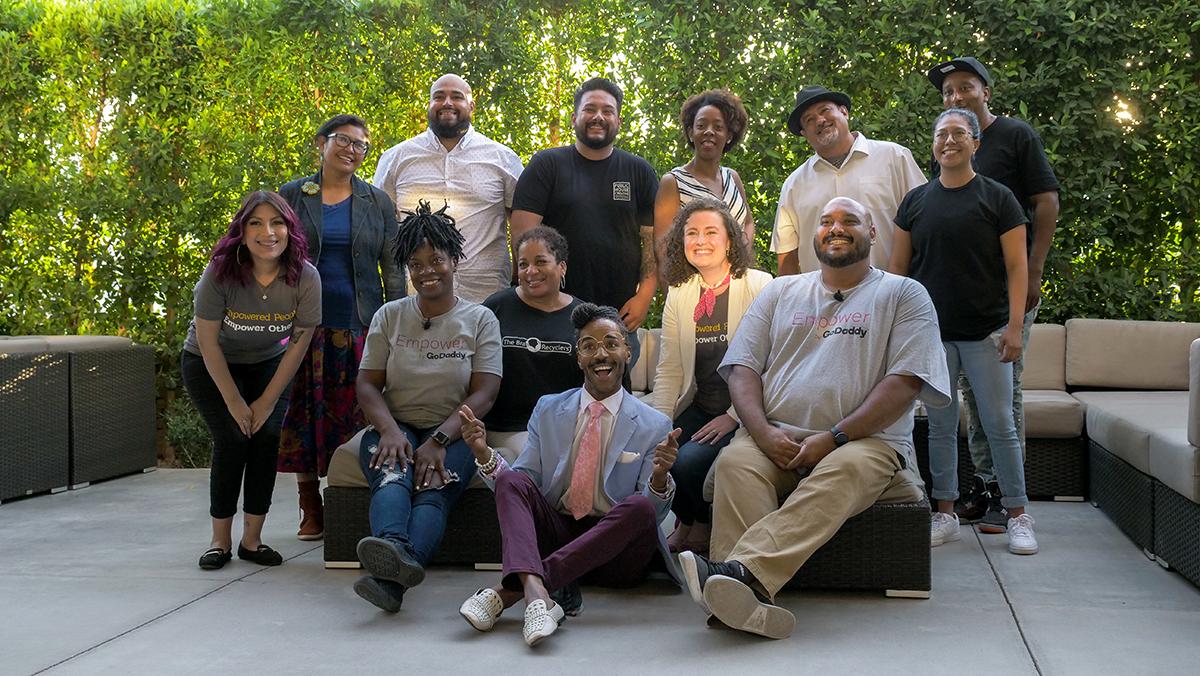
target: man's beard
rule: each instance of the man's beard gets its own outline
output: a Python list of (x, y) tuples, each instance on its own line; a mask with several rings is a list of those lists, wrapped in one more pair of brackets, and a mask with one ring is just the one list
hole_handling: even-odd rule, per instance
[(847, 267), (868, 258), (870, 254), (870, 245), (868, 241), (864, 240), (855, 240), (854, 248), (846, 253), (838, 254), (828, 254), (824, 252), (816, 241), (814, 241), (814, 248), (818, 261), (832, 268), (840, 268)]
[(589, 148), (596, 150), (602, 149), (611, 145), (615, 139), (616, 133), (612, 131), (610, 127), (605, 127), (605, 133), (602, 138), (596, 139), (588, 136), (587, 131), (587, 126), (575, 126), (575, 133), (577, 140)]
[(458, 138), (464, 135), (470, 125), (471, 120), (469, 115), (459, 115), (457, 122), (452, 124), (440, 122), (437, 114), (429, 116), (428, 120), (430, 129), (434, 134), (440, 138)]

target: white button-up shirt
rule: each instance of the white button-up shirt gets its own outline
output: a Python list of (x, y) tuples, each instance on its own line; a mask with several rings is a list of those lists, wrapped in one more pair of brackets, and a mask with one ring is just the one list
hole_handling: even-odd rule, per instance
[(876, 268), (887, 269), (892, 249), (895, 217), (900, 203), (910, 190), (926, 183), (926, 179), (907, 148), (891, 142), (870, 140), (860, 132), (855, 132), (855, 140), (848, 156), (839, 169), (815, 153), (788, 177), (782, 188), (771, 241), (771, 251), (778, 254), (797, 250), (800, 273), (819, 269), (819, 264), (811, 243), (819, 224), (822, 210), (826, 203), (835, 197), (849, 197), (864, 205), (877, 231), (877, 240), (871, 250), (871, 262)]
[(390, 196), (396, 204), (398, 220), (403, 218), (402, 210), (415, 211), (419, 199), (428, 200), (433, 210), (439, 210), (445, 201), (450, 206), (447, 210), (465, 239), (464, 248), (465, 258), (460, 264), (456, 274), (456, 293), (473, 302), (482, 302), (489, 294), (510, 285), (511, 265), (506, 237), (506, 209), (511, 208), (515, 187), (523, 166), (518, 156), (508, 147), (477, 132), (471, 127), (449, 152), (432, 131), (428, 130), (385, 151), (379, 160), (373, 182)]

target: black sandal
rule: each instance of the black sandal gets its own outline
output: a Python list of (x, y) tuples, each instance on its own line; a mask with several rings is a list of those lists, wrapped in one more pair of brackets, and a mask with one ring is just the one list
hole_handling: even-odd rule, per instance
[(276, 551), (264, 544), (260, 544), (256, 550), (250, 550), (239, 544), (238, 549), (238, 559), (246, 560), (264, 566), (277, 566), (282, 564), (283, 560), (281, 555)]
[(220, 548), (211, 548), (202, 555), (199, 560), (199, 568), (206, 570), (215, 570), (221, 568), (233, 558), (231, 552)]

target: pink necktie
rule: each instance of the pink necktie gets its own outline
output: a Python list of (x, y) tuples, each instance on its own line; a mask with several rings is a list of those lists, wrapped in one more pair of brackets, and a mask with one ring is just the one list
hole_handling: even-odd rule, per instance
[(593, 401), (587, 408), (588, 418), (583, 431), (568, 493), (567, 506), (575, 520), (581, 519), (592, 511), (597, 468), (600, 456), (601, 416), (605, 409), (604, 405), (598, 401)]

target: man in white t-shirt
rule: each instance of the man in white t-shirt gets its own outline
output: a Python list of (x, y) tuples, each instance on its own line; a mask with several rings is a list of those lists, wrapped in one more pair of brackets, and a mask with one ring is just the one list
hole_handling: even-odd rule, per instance
[(788, 130), (807, 140), (815, 153), (787, 178), (781, 191), (770, 247), (778, 256), (779, 276), (814, 271), (819, 267), (817, 257), (808, 245), (825, 204), (836, 196), (850, 197), (864, 206), (876, 228), (876, 241), (870, 252), (871, 261), (877, 268), (886, 269), (890, 258), (894, 216), (900, 202), (911, 189), (927, 182), (908, 148), (893, 143), (868, 139), (862, 132), (851, 132), (848, 123), (851, 101), (847, 95), (818, 86), (806, 86), (797, 95), (797, 103), (788, 120)]
[(445, 201), (456, 226), (465, 238), (464, 255), (455, 275), (456, 294), (470, 301), (480, 303), (493, 293), (509, 286), (511, 273), (507, 241), (507, 222), (517, 181), (522, 171), (520, 158), (508, 147), (477, 132), (471, 124), (475, 103), (470, 86), (459, 75), (445, 74), (432, 84), (427, 114), (428, 130), (386, 150), (379, 160), (373, 182), (393, 199), (398, 211), (415, 210), (419, 200), (427, 200), (436, 210)]
[(710, 560), (689, 551), (680, 555), (680, 564), (692, 598), (723, 623), (735, 629), (779, 639), (791, 634), (795, 620), (790, 612), (771, 603), (774, 596), (821, 545), (828, 541), (847, 520), (878, 501), (917, 501), (922, 496), (911, 439), (913, 400), (919, 397), (930, 407), (947, 406), (950, 385), (935, 310), (928, 294), (920, 284), (870, 266), (870, 251), (878, 233), (865, 206), (840, 196), (824, 205), (812, 242), (821, 270), (796, 276), (780, 277), (767, 285), (747, 311), (718, 371), (727, 381), (741, 425), (717, 461)]

